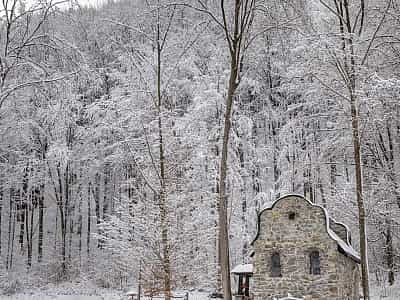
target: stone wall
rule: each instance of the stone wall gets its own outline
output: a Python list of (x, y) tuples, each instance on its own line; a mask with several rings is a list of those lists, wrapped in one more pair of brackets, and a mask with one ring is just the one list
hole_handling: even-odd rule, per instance
[(337, 266), (339, 277), (338, 286), (338, 290), (340, 293), (338, 299), (351, 299), (351, 300), (355, 299), (359, 300), (359, 294), (360, 278), (359, 267), (357, 263), (350, 259), (338, 253)]
[[(271, 210), (266, 210), (261, 214), (259, 235), (253, 244), (255, 252), (253, 259), (254, 268), (253, 289), (256, 300), (271, 300), (275, 297), (279, 299), (290, 293), (296, 297), (307, 297), (304, 299), (321, 300), (354, 300), (354, 293), (353, 286), (349, 287), (349, 282), (353, 282), (347, 276), (354, 277), (354, 265), (357, 270), (357, 264), (339, 252), (336, 241), (330, 238), (326, 229), (326, 219), (324, 211), (320, 208), (312, 205), (300, 197), (290, 196), (276, 202)], [(271, 255), (275, 252), (279, 252), (281, 257), (282, 277), (270, 277)], [(320, 255), (321, 275), (311, 275), (309, 253), (314, 250), (319, 251)], [(289, 219), (289, 214), (295, 212), (295, 219)]]

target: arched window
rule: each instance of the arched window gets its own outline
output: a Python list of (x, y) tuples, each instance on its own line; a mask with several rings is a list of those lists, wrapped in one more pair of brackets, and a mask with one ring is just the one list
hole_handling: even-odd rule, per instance
[(310, 258), (310, 274), (315, 275), (319, 275), (321, 274), (320, 261), (320, 255), (318, 251), (312, 251), (309, 256)]
[(271, 277), (282, 277), (281, 268), (280, 254), (277, 252), (276, 252), (272, 254), (271, 259)]

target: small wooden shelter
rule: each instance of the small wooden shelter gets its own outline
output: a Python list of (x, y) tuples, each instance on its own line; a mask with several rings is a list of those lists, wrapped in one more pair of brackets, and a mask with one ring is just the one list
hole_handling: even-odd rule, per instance
[(130, 290), (125, 294), (128, 296), (128, 300), (137, 300), (138, 298), (138, 291), (136, 289), (132, 289)]
[(238, 276), (238, 282), (237, 291), (234, 295), (236, 299), (249, 299), (250, 297), (250, 279), (253, 275), (253, 265), (251, 264), (240, 264), (233, 268), (231, 272), (234, 275)]

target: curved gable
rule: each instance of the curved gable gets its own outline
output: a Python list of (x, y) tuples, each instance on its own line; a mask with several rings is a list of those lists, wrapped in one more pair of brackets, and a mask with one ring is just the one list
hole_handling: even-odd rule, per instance
[(340, 222), (338, 222), (332, 218), (330, 216), (329, 221), (329, 225), (330, 229), (334, 231), (339, 237), (349, 245), (351, 245), (352, 244), (350, 231), (348, 227), (344, 224)]
[[(326, 231), (329, 237), (336, 242), (338, 246), (338, 250), (345, 255), (351, 258), (358, 263), (360, 263), (360, 258), (358, 254), (352, 247), (349, 240), (349, 232), (347, 226), (341, 223), (339, 223), (329, 218), (328, 214), (325, 208), (321, 206), (315, 204), (311, 202), (304, 197), (300, 195), (293, 194), (289, 194), (279, 198), (275, 202), (269, 203), (262, 209), (258, 215), (257, 224), (257, 230), (256, 235), (251, 244), (252, 246), (259, 237), (260, 233), (260, 227), (261, 217), (263, 213), (267, 211), (271, 211), (281, 203), (285, 200), (290, 198), (294, 198), (298, 200), (302, 200), (305, 205), (310, 205), (312, 209), (316, 208), (321, 210), (324, 217)], [(345, 237), (345, 241), (336, 234), (334, 230), (331, 230), (330, 223), (333, 223), (339, 227), (344, 230), (341, 235)]]

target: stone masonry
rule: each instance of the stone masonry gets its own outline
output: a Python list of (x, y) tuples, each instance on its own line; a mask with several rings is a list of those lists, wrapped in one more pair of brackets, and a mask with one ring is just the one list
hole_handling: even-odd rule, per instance
[[(257, 236), (253, 242), (254, 252), (253, 260), (254, 274), (252, 288), (255, 300), (270, 300), (283, 298), (289, 293), (296, 297), (303, 297), (308, 300), (359, 300), (359, 258), (351, 246), (347, 227), (330, 219), (323, 208), (313, 204), (301, 196), (289, 195), (279, 199), (259, 213), (259, 224)], [(310, 274), (310, 255), (311, 251), (319, 251), (319, 275)], [(279, 252), (281, 273), (281, 277), (272, 277), (271, 270), (271, 256)]]

